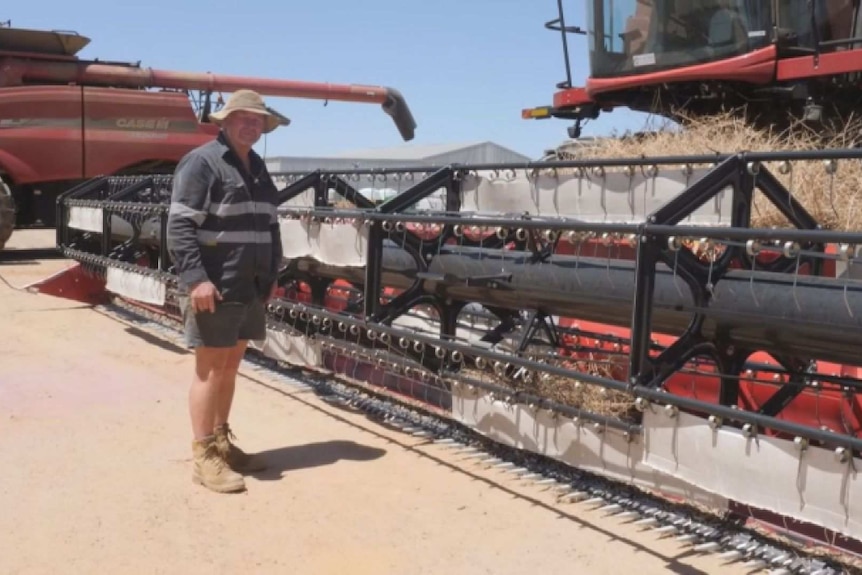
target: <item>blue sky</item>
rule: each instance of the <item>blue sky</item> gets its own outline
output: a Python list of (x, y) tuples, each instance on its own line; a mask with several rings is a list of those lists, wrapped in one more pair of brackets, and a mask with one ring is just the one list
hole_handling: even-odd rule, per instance
[[(0, 20), (11, 20), (14, 27), (73, 30), (92, 39), (80, 57), (139, 62), (144, 66), (161, 69), (339, 83), (385, 85), (402, 91), (417, 121), (416, 145), (489, 140), (534, 158), (564, 140), (569, 122), (561, 120), (529, 121), (521, 119), (521, 108), (550, 104), (556, 83), (566, 78), (559, 34), (544, 29), (543, 23), (556, 17), (556, 0), (346, 0), (229, 2), (222, 0), (77, 1), (10, 2), (0, 13)], [(268, 98), (268, 103), (293, 119), (291, 127), (279, 129), (257, 147), (268, 156), (287, 155), (323, 156), (360, 148), (397, 146), (403, 142), (391, 121), (377, 105), (280, 98)], [(642, 128), (646, 116), (619, 110), (587, 125), (584, 136)], [(582, 83), (589, 73), (585, 37), (569, 37), (574, 82)], [(584, 2), (564, 0), (568, 24), (584, 25)]]

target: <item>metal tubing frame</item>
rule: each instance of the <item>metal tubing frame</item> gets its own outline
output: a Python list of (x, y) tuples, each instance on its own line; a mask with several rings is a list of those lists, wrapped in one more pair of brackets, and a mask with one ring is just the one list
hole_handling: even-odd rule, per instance
[[(630, 359), (628, 381), (623, 382), (453, 342), (455, 319), (449, 311), (460, 310), (466, 302), (438, 302), (441, 313), (441, 338), (410, 332), (411, 339), (463, 354), (565, 377), (619, 391), (627, 391), (639, 397), (736, 421), (860, 450), (862, 440), (781, 420), (768, 413), (753, 413), (671, 394), (659, 389), (661, 382), (676, 369), (656, 371), (650, 352), (652, 298), (657, 264), (668, 260), (667, 238), (704, 237), (733, 242), (752, 240), (794, 242), (814, 246), (814, 251), (823, 258), (823, 242), (862, 244), (862, 233), (824, 231), (790, 194), (760, 163), (770, 161), (840, 159), (862, 159), (862, 150), (823, 150), (804, 152), (746, 153), (729, 155), (536, 162), (521, 164), (481, 164), (449, 166), (431, 171), (427, 166), (331, 172), (314, 171), (283, 189), (280, 199), (294, 197), (308, 188), (334, 182), (336, 191), (347, 199), (363, 197), (340, 177), (353, 174), (431, 173), (402, 194), (371, 209), (370, 202), (359, 210), (325, 210), (323, 195), (316, 194), (315, 208), (279, 208), (281, 216), (352, 217), (363, 219), (369, 230), (364, 292), (364, 316), (356, 325), (400, 338), (409, 332), (379, 322), (382, 285), (382, 245), (386, 222), (442, 223), (445, 231), (459, 224), (539, 230), (545, 229), (583, 231), (627, 235), (637, 239), (635, 293), (632, 310)], [(715, 165), (715, 169), (639, 224), (605, 224), (578, 222), (561, 218), (470, 217), (458, 214), (459, 175), (484, 170), (531, 170), (578, 167), (649, 166), (678, 163)], [(808, 229), (751, 229), (747, 227), (748, 211), (734, 212), (732, 228), (677, 224), (730, 184), (737, 196), (734, 206), (752, 202), (754, 183), (794, 225)], [(79, 186), (60, 197), (59, 214), (73, 205), (98, 205), (107, 211), (131, 208), (124, 202), (84, 199), (103, 189), (105, 178)], [(447, 213), (401, 213), (407, 208), (443, 186), (447, 189)], [(698, 271), (687, 264), (680, 268), (688, 272), (686, 280), (698, 300), (709, 291)], [(794, 397), (798, 383), (794, 382), (791, 390), (779, 390), (766, 404), (770, 413)], [(678, 342), (682, 347), (700, 345), (696, 320)], [(58, 241), (64, 244), (69, 240), (65, 218), (59, 220)], [(315, 313), (339, 321), (353, 321), (349, 316), (316, 309)], [(77, 252), (98, 265), (116, 265), (103, 254), (101, 258)], [(742, 366), (747, 355), (741, 355), (734, 360), (717, 362), (726, 372), (729, 365)], [(658, 357), (663, 361), (678, 360), (695, 347)], [(735, 393), (722, 389), (722, 404), (735, 398)], [(390, 320), (399, 310), (390, 308), (386, 314)], [(408, 307), (415, 300), (404, 298), (400, 303)], [(722, 373), (730, 379), (739, 373)], [(280, 299), (279, 306), (293, 305)], [(737, 245), (734, 251), (739, 255), (742, 250)], [(794, 363), (789, 357), (784, 366)], [(155, 212), (158, 206), (146, 206)]]
[(322, 208), (327, 207), (327, 191), (331, 188), (343, 198), (353, 203), (360, 209), (373, 209), (373, 203), (337, 175), (325, 173), (319, 170), (306, 174), (301, 178), (278, 191), (277, 198), (279, 204), (292, 200), (309, 189), (315, 189), (315, 207)]
[[(803, 238), (813, 241), (827, 237), (834, 239), (835, 233), (819, 237), (817, 224), (769, 172), (737, 155), (728, 157), (713, 170), (670, 202), (649, 216), (645, 225), (624, 227), (625, 232), (634, 233), (640, 240), (637, 247), (635, 296), (632, 321), (632, 341), (629, 368), (629, 385), (632, 390), (649, 382), (649, 389), (655, 389), (677, 369), (665, 370), (661, 377), (656, 378), (649, 356), (652, 300), (656, 264), (667, 257), (660, 248), (660, 242), (652, 232), (661, 232), (664, 226), (678, 232), (684, 227), (675, 225), (728, 186), (733, 186), (734, 206), (743, 206), (741, 213), (734, 210), (733, 219), (736, 226), (747, 223), (753, 199), (754, 177), (761, 175), (765, 194), (796, 225), (815, 229), (814, 239), (781, 230), (792, 241)], [(738, 380), (723, 377), (720, 398), (723, 404), (735, 404), (738, 396)], [(794, 393), (787, 393), (786, 388), (779, 388), (767, 403), (770, 412), (777, 405), (785, 405), (802, 390), (793, 384)], [(703, 346), (699, 339), (699, 319), (694, 317), (691, 328), (676, 342), (684, 346), (689, 343), (699, 347)], [(724, 375), (737, 375), (739, 366), (743, 364), (744, 356), (741, 361), (718, 361)], [(719, 278), (726, 269), (731, 257), (742, 250), (738, 248), (728, 252), (716, 273)], [(683, 261), (683, 268), (689, 272), (688, 282), (692, 290), (696, 290), (694, 275), (700, 275)], [(521, 227), (534, 229), (553, 226), (555, 222), (531, 225), (535, 220), (520, 222)], [(695, 296), (696, 301), (702, 301), (710, 286), (704, 284)], [(410, 194), (396, 208), (402, 208), (420, 199)], [(679, 350), (684, 360), (694, 358), (693, 348)], [(511, 225), (511, 220), (499, 222), (482, 218), (485, 226), (500, 224)], [(447, 223), (468, 223), (468, 219), (447, 217)], [(378, 225), (378, 214), (363, 214), (373, 222), (372, 227)], [(692, 231), (704, 233), (704, 227), (693, 227)], [(613, 231), (619, 233), (620, 228), (612, 224)], [(731, 365), (733, 373), (724, 373)], [(387, 214), (397, 210), (380, 210)], [(746, 239), (751, 238), (751, 233), (744, 233)], [(442, 175), (442, 169), (432, 182)], [(596, 229), (592, 224), (585, 228)], [(380, 264), (374, 258), (375, 267)], [(403, 215), (397, 220), (404, 221)]]
[[(760, 228), (740, 229), (714, 226), (643, 224), (597, 223), (537, 217), (483, 217), (479, 220), (475, 217), (443, 213), (381, 213), (373, 211), (347, 210), (338, 210), (339, 217), (382, 222), (423, 223), (438, 223), (443, 222), (447, 225), (478, 225), (484, 227), (515, 227), (527, 230), (547, 230), (592, 232), (596, 234), (636, 235), (641, 234), (665, 237), (692, 238), (710, 237), (717, 240), (743, 242), (749, 239), (768, 241), (796, 241), (802, 243), (839, 243), (862, 244), (862, 232), (844, 232), (819, 229)], [(319, 217), (332, 217), (334, 210), (318, 210), (306, 208), (282, 208), (277, 211), (281, 216), (292, 217), (307, 215)], [(762, 246), (766, 251), (770, 246)]]
[(378, 312), (380, 305), (380, 296), (382, 288), (382, 261), (383, 239), (382, 223), (373, 221), (368, 231), (367, 249), (365, 277), (364, 312), (367, 317), (375, 316)]
[(654, 242), (649, 240), (647, 236), (642, 235), (636, 251), (635, 278), (635, 293), (631, 324), (631, 340), (629, 364), (629, 391), (636, 385), (642, 385), (643, 374), (647, 372), (652, 365), (649, 355), (651, 336), (651, 325), (652, 305), (655, 283), (656, 266), (658, 259), (658, 250)]
[[(371, 175), (432, 173), (444, 168), (466, 172), (515, 170), (526, 171), (561, 168), (624, 167), (652, 167), (666, 165), (676, 168), (680, 165), (717, 165), (731, 157), (735, 157), (743, 164), (785, 161), (848, 160), (862, 160), (862, 148), (831, 148), (827, 149), (778, 152), (743, 152), (732, 154), (720, 153), (705, 155), (681, 155), (573, 160), (549, 160), (545, 161), (478, 163), (462, 164), (454, 163), (443, 166), (431, 165), (420, 165), (379, 168), (354, 168), (322, 171), (320, 172), (341, 175)], [(308, 172), (272, 172), (272, 177), (303, 177)]]
[[(749, 223), (755, 188), (763, 189), (767, 198), (796, 226), (819, 230), (817, 223), (768, 170), (756, 163), (744, 163), (740, 156), (733, 156), (726, 159), (710, 172), (675, 198), (648, 216), (636, 251), (635, 300), (633, 304), (632, 329), (628, 380), (631, 387), (657, 389), (687, 361), (705, 352), (715, 358), (721, 374), (719, 404), (726, 406), (737, 406), (740, 383), (735, 379), (750, 352), (731, 350), (720, 342), (705, 343), (700, 333), (702, 314), (695, 314), (689, 327), (671, 347), (653, 362), (649, 355), (649, 340), (651, 333), (651, 315), (656, 266), (660, 259), (668, 260), (667, 254), (660, 251), (661, 242), (649, 232), (655, 232), (655, 226), (670, 226), (678, 229), (677, 224), (728, 186), (733, 188), (734, 208), (731, 229), (738, 230)], [(709, 278), (697, 277), (697, 283), (686, 278), (696, 306), (709, 299), (715, 280), (719, 281), (727, 270), (732, 258), (746, 255), (740, 246), (733, 246), (711, 267)], [(789, 383), (775, 391), (762, 407), (759, 413), (774, 416), (804, 390), (804, 384), (794, 372)], [(691, 257), (687, 257), (689, 264), (681, 266), (683, 271), (692, 273)], [(784, 365), (799, 363), (791, 358), (781, 361)], [(664, 360), (671, 359), (674, 365), (671, 369)], [(656, 363), (664, 365), (664, 369), (653, 369)]]
[(446, 187), (450, 191), (454, 175), (453, 171), (449, 168), (442, 168), (414, 185), (400, 194), (393, 197), (379, 205), (377, 209), (380, 213), (387, 214), (392, 214), (401, 212), (442, 187)]
[[(764, 429), (770, 429), (840, 447), (862, 451), (862, 439), (802, 425), (759, 413), (746, 411), (682, 396), (671, 395), (664, 391), (639, 385), (631, 386), (613, 379), (577, 372), (564, 368), (483, 349), (443, 339), (434, 338), (418, 332), (410, 332), (411, 338), (428, 346), (434, 346), (453, 352), (480, 357), (493, 361), (504, 361), (514, 366), (564, 377), (576, 377), (585, 383), (603, 386), (616, 391), (630, 391), (636, 396), (661, 405), (670, 405), (696, 412), (706, 413), (720, 417), (724, 420), (754, 425)], [(308, 305), (279, 299), (270, 304), (270, 310), (277, 310), (277, 314), (291, 309), (354, 326), (377, 333), (386, 333), (392, 338), (402, 337), (407, 331), (346, 316), (321, 309), (310, 310)]]
[[(275, 300), (269, 306), (270, 311), (275, 310), (275, 316), (282, 316), (285, 310), (297, 312), (290, 322), (280, 319), (275, 319), (272, 325), (304, 337), (313, 336), (317, 339), (325, 338), (334, 345), (346, 349), (353, 349), (357, 347), (355, 341), (347, 341), (347, 337), (368, 340), (364, 333), (346, 335), (343, 339), (326, 332), (335, 331), (332, 326), (341, 323), (367, 331), (371, 330), (389, 334), (391, 338), (400, 337), (401, 330), (387, 326), (388, 330), (378, 329), (385, 324), (370, 323), (360, 319), (333, 313), (321, 307), (312, 308), (306, 304), (300, 304), (286, 300)], [(515, 390), (461, 375), (444, 369), (444, 362), (432, 367), (440, 373), (428, 373), (428, 378), (441, 383), (460, 384), (485, 390), (501, 398), (508, 403), (521, 403), (556, 412), (597, 424), (604, 428), (616, 429), (634, 435), (641, 433), (641, 426), (639, 425), (556, 402), (547, 398), (519, 390)], [(438, 340), (418, 338), (418, 341), (439, 347), (470, 350), (470, 347), (458, 344), (439, 346), (430, 343)], [(311, 321), (315, 318), (328, 319), (332, 322), (329, 328), (323, 331)], [(370, 356), (374, 356), (378, 351), (392, 352), (371, 347), (359, 346)], [(414, 369), (432, 370), (431, 366), (417, 363)], [(411, 349), (404, 355), (418, 355)], [(485, 355), (468, 352), (477, 357), (486, 357)], [(448, 391), (442, 385), (439, 390)]]

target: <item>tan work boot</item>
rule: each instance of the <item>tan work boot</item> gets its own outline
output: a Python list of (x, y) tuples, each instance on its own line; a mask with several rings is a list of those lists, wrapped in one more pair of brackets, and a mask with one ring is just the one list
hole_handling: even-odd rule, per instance
[(236, 438), (227, 423), (216, 427), (214, 431), (216, 439), (216, 443), (219, 453), (228, 464), (232, 470), (239, 472), (251, 472), (264, 470), (267, 466), (262, 456), (258, 454), (254, 455), (245, 453), (230, 440)]
[(242, 491), (246, 488), (243, 477), (229, 468), (219, 453), (214, 436), (192, 443), (194, 456), (193, 473), (192, 479), (194, 483), (199, 484), (219, 493), (229, 493)]

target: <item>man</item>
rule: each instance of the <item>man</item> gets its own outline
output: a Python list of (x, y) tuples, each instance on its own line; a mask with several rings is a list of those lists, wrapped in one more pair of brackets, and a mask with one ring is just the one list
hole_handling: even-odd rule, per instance
[(276, 217), (277, 191), (262, 159), (252, 148), (261, 136), (291, 121), (269, 109), (258, 94), (249, 90), (239, 90), (232, 95), (223, 109), (210, 115), (211, 120), (222, 128), (216, 139), (189, 152), (179, 163), (175, 171), (168, 223), (168, 247), (179, 277), (186, 343), (194, 350), (195, 368), (189, 395), (189, 407), (193, 436), (193, 481), (217, 492), (234, 492), (246, 489), (242, 473), (265, 468), (260, 456), (246, 454), (231, 442), (232, 436), (228, 421), (234, 394), (236, 376), (249, 340), (265, 339), (265, 306), (277, 286), (277, 274), (282, 255), (280, 235)]

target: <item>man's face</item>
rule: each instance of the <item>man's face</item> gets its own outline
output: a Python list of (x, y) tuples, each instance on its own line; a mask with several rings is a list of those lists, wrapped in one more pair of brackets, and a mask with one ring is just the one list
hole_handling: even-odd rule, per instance
[(240, 146), (251, 148), (260, 139), (265, 124), (263, 115), (240, 110), (231, 113), (223, 123), (223, 128), (231, 141)]

